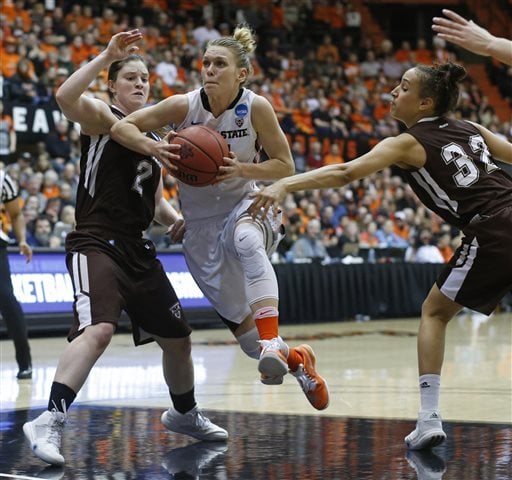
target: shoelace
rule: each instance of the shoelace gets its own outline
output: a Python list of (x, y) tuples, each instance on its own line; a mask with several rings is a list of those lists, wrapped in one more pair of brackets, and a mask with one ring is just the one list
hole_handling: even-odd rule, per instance
[[(54, 402), (54, 408), (51, 410), (52, 416), (50, 423), (49, 428), (48, 442), (51, 443), (57, 447), (57, 449), (60, 449), (61, 437), (62, 430), (66, 422), (67, 416), (67, 411), (65, 401), (66, 400), (62, 399), (61, 404), (63, 412), (58, 411), (56, 404)], [(62, 415), (62, 419), (58, 418)]]
[(302, 364), (298, 366), (298, 372), (301, 372), (295, 375), (302, 388), (304, 392), (308, 393), (314, 391), (317, 385), (317, 383), (314, 379), (310, 377), (308, 373)]
[(259, 340), (258, 342), (260, 343), (262, 350), (263, 351), (268, 349), (273, 350), (281, 350), (281, 346), (279, 341), (276, 339), (273, 339), (269, 340)]
[(196, 426), (202, 429), (205, 429), (209, 427), (210, 423), (211, 423), (209, 419), (203, 415), (201, 411), (197, 410), (197, 411), (191, 414), (194, 416), (194, 422)]
[(61, 421), (54, 417), (51, 422), (49, 426), (49, 433), (47, 439), (48, 443), (52, 443), (57, 449), (60, 449), (61, 437), (62, 430), (65, 422)]

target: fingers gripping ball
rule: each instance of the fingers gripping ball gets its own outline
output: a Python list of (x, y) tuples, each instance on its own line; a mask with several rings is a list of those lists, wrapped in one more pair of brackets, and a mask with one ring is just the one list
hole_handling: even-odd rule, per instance
[(181, 145), (180, 160), (172, 162), (179, 168), (171, 172), (177, 179), (191, 186), (204, 186), (211, 185), (215, 180), (220, 166), (224, 164), (223, 157), (228, 156), (229, 150), (227, 143), (220, 133), (210, 128), (202, 125), (196, 125), (180, 130), (170, 143)]

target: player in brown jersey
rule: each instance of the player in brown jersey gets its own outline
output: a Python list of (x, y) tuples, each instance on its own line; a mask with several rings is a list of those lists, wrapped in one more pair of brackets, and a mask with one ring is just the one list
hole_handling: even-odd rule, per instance
[(449, 223), (461, 229), (464, 235), (461, 245), (439, 276), (423, 304), (418, 337), (418, 354), (420, 382), (420, 410), (415, 430), (404, 439), (408, 447), (414, 450), (434, 447), (443, 442), (446, 436), (443, 430), (439, 410), (440, 374), (444, 356), (445, 334), (447, 324), (464, 306), (488, 315), (492, 312), (500, 300), (512, 287), (512, 178), (495, 164), (495, 159), (512, 164), (512, 144), (475, 123), (450, 118), (449, 114), (456, 105), (459, 93), (458, 82), (465, 77), (465, 69), (455, 63), (435, 66), (419, 65), (405, 72), (399, 85), (392, 91), (391, 114), (406, 125), (407, 130), (396, 137), (384, 139), (369, 152), (350, 162), (328, 166), (302, 174), (284, 178), (255, 194), (251, 210), (254, 217), (283, 200), (287, 193), (300, 190), (339, 187), (393, 165), (403, 169), (412, 187), (423, 203)]
[[(57, 101), (67, 118), (80, 124), (82, 149), (76, 213), (77, 227), (66, 239), (66, 262), (75, 290), (74, 312), (75, 320), (68, 337), (69, 342), (59, 361), (52, 386), (47, 410), (34, 420), (25, 424), (23, 430), (36, 456), (50, 464), (61, 465), (65, 461), (60, 452), (61, 437), (68, 410), (95, 363), (109, 344), (117, 325), (121, 311), (126, 310), (132, 323), (135, 345), (155, 340), (163, 351), (163, 371), (173, 405), (161, 415), (165, 428), (203, 440), (225, 440), (228, 436), (226, 431), (211, 422), (197, 408), (194, 393), (194, 370), (191, 354), (190, 328), (186, 322), (182, 308), (161, 264), (157, 259), (154, 245), (142, 236), (153, 219), (170, 228), (170, 236), (176, 240), (182, 237), (183, 219), (163, 198), (160, 166), (153, 158), (128, 150), (109, 138), (111, 125), (122, 117), (145, 106), (149, 93), (149, 73), (142, 57), (133, 54), (138, 48), (133, 44), (143, 37), (138, 30), (115, 34), (104, 51), (69, 77), (57, 91)], [(83, 94), (89, 85), (103, 69), (109, 67), (108, 84), (112, 105)]]

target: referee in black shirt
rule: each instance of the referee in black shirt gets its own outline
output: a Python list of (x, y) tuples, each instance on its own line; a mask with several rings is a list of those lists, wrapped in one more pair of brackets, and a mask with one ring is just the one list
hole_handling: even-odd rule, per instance
[[(13, 289), (7, 251), (9, 238), (4, 231), (0, 220), (0, 312), (6, 324), (7, 331), (14, 343), (16, 358), (19, 368), (17, 379), (30, 379), (32, 375), (32, 363), (25, 321), (22, 309), (14, 294)], [(31, 247), (26, 242), (26, 227), (24, 217), (19, 204), (18, 191), (17, 185), (0, 166), (0, 203), (4, 204), (11, 221), (13, 230), (21, 253), (26, 257), (27, 263), (31, 261), (32, 255)]]

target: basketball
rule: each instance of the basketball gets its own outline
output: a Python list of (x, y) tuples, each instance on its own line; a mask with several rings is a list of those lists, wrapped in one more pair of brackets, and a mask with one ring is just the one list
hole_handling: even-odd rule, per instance
[(214, 182), (218, 172), (219, 166), (224, 165), (223, 157), (228, 156), (229, 150), (227, 143), (220, 133), (210, 128), (202, 125), (194, 125), (179, 131), (170, 143), (181, 145), (180, 160), (172, 162), (179, 168), (176, 170), (172, 170), (170, 173), (179, 180), (189, 185), (198, 187), (210, 185)]

